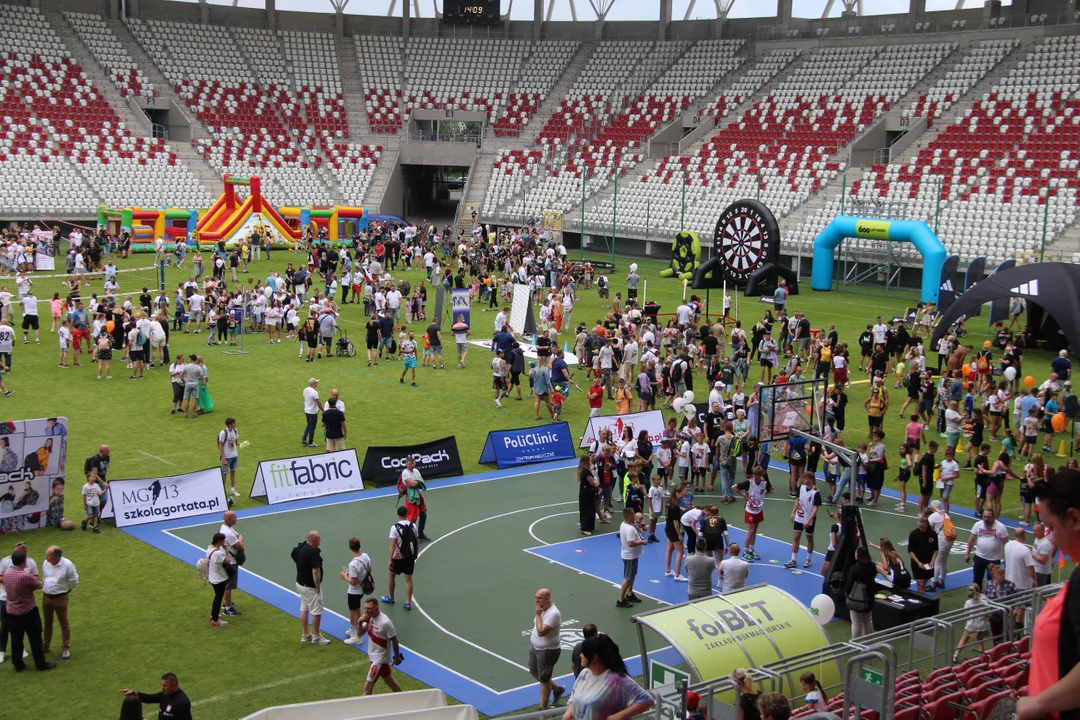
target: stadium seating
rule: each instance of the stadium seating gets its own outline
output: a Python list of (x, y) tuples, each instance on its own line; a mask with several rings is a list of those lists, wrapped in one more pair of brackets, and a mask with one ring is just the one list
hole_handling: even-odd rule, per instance
[(409, 116), (408, 108), (402, 108), (401, 74), (402, 70), (401, 37), (385, 36), (355, 36), (354, 41), (361, 82), (364, 89), (369, 125), (374, 133), (397, 133)]
[(573, 41), (544, 41), (535, 44), (529, 57), (523, 66), (516, 90), (507, 96), (504, 109), (493, 118), (492, 125), (497, 137), (517, 136), (537, 111), (580, 47), (580, 43)]
[(1015, 38), (982, 41), (974, 44), (952, 68), (924, 94), (911, 104), (911, 115), (915, 117), (926, 116), (931, 120), (949, 110), (954, 102), (978, 83), (1011, 52), (1020, 44)]
[(127, 95), (153, 97), (154, 89), (121, 42), (117, 39), (101, 16), (74, 12), (65, 12), (64, 15), (74, 30), (122, 94)]

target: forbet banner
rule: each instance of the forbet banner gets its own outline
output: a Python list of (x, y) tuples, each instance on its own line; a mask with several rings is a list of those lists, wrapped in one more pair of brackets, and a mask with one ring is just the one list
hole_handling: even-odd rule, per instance
[(249, 497), (253, 498), (264, 497), (271, 504), (352, 491), (363, 490), (360, 465), (355, 449), (348, 449), (343, 451), (300, 457), (264, 461), (259, 463)]
[(11, 533), (48, 526), (58, 527), (64, 515), (64, 500), (68, 422), (65, 417), (0, 422), (0, 533)]
[(366, 453), (362, 471), (363, 476), (374, 481), (377, 487), (393, 486), (398, 482), (401, 472), (406, 466), (406, 458), (412, 456), (416, 461), (416, 468), (425, 480), (443, 477), (461, 476), (463, 473), (455, 435), (426, 443), (408, 446), (370, 446)]
[(635, 439), (643, 429), (648, 432), (650, 442), (654, 445), (660, 444), (665, 426), (662, 412), (658, 410), (653, 410), (644, 412), (613, 416), (591, 417), (579, 444), (579, 448), (588, 448), (599, 435), (601, 430), (606, 429), (611, 430), (612, 442), (619, 442), (626, 427), (632, 428)]
[(222, 512), (227, 508), (225, 489), (220, 468), (216, 466), (210, 469), (169, 477), (128, 480), (114, 480), (109, 483), (110, 504), (117, 527), (125, 527), (175, 519)]
[(571, 459), (576, 456), (568, 422), (561, 422), (543, 426), (489, 432), (479, 463), (495, 463), (499, 469), (544, 462)]
[[(634, 619), (658, 631), (672, 643), (693, 671), (698, 681), (728, 674), (736, 666), (760, 667), (765, 664), (822, 648), (829, 644), (829, 638), (805, 606), (788, 593), (767, 585), (756, 585), (739, 591), (679, 605), (646, 614)], [(839, 681), (840, 673), (836, 662), (821, 664), (818, 679), (826, 686), (835, 686)]]

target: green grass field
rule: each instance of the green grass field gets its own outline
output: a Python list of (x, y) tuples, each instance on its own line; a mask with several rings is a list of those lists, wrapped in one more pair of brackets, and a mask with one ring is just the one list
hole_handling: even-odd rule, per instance
[[(366, 368), (363, 351), (353, 358), (324, 358), (312, 365), (298, 360), (296, 344), (266, 345), (264, 335), (248, 336), (249, 355), (229, 355), (205, 346), (206, 335), (172, 334), (170, 351), (205, 355), (216, 412), (191, 421), (169, 413), (171, 387), (163, 369), (147, 370), (145, 381), (128, 381), (121, 363), (114, 363), (113, 381), (96, 381), (91, 367), (58, 369), (56, 340), (44, 326), (42, 345), (15, 345), (14, 370), (5, 380), (15, 394), (2, 399), (6, 420), (64, 415), (70, 420), (69, 463), (79, 464), (103, 442), (112, 447), (111, 480), (175, 474), (217, 465), (216, 435), (227, 415), (236, 417), (241, 439), (251, 443), (241, 455), (238, 509), (254, 504), (246, 496), (258, 460), (305, 453), (299, 442), (304, 423), (301, 393), (310, 375), (320, 378), (323, 396), (336, 387), (349, 408), (349, 445), (362, 456), (370, 444), (405, 444), (455, 434), (466, 474), (488, 469), (477, 464), (488, 430), (533, 425), (531, 404), (507, 401), (501, 411), (492, 403), (488, 354), (473, 347), (465, 369), (418, 369), (418, 388), (398, 384), (400, 365), (396, 361)], [(223, 630), (206, 627), (210, 594), (192, 568), (108, 526), (99, 534), (42, 530), (19, 534), (40, 564), (48, 544), (58, 543), (79, 569), (82, 583), (71, 599), (72, 658), (50, 674), (28, 672), (19, 677), (18, 692), (5, 692), (0, 700), (0, 718), (104, 717), (116, 712), (122, 687), (156, 689), (161, 672), (174, 671), (195, 704), (197, 717), (236, 718), (266, 706), (359, 694), (366, 662), (340, 643), (299, 654), (297, 621), (240, 593), (235, 601), (245, 615)], [(836, 324), (842, 341), (854, 343), (863, 326), (878, 314), (889, 317), (916, 303), (916, 294), (864, 288), (792, 297), (788, 307), (805, 311), (815, 328)], [(651, 298), (673, 312), (683, 291), (680, 282), (658, 278), (661, 262), (638, 261)], [(866, 426), (861, 410), (866, 384), (851, 389), (847, 439), (861, 439)], [(364, 345), (362, 307), (348, 304), (340, 321), (360, 348)], [(579, 434), (589, 413), (582, 393), (572, 393), (564, 417)], [(573, 319), (591, 324), (601, 316), (595, 292), (584, 292)], [(1049, 354), (1034, 351), (1025, 356), (1025, 371), (1041, 382), (1049, 372)], [(302, 256), (278, 251), (272, 263), (255, 263), (251, 274), (261, 277)], [(739, 298), (740, 317), (749, 328), (765, 309), (754, 299)], [(891, 454), (902, 434), (902, 421), (891, 411), (885, 425)], [(964, 474), (953, 496), (958, 504), (972, 504), (972, 475)], [(77, 482), (68, 481), (68, 517), (78, 518), (81, 505)], [(474, 337), (486, 337), (493, 314), (474, 311)], [(1011, 485), (1005, 499), (1007, 515), (1015, 518), (1020, 504)], [(627, 260), (611, 276), (615, 290), (623, 289)], [(969, 322), (971, 340), (981, 342), (986, 322)], [(171, 290), (186, 275), (169, 268), (166, 286)], [(846, 636), (847, 624), (834, 623), (828, 628), (835, 640)], [(122, 268), (148, 265), (149, 255), (123, 261)], [(962, 597), (944, 597), (943, 610), (962, 605)], [(577, 489), (567, 486), (564, 500), (574, 500)], [(423, 277), (419, 272), (402, 275), (413, 282)], [(6, 552), (14, 537), (2, 538)], [(418, 686), (404, 677), (405, 689)]]

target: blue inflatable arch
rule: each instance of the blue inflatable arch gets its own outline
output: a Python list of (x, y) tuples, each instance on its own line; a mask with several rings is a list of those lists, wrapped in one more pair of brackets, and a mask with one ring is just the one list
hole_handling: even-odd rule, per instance
[(816, 291), (831, 291), (833, 281), (835, 249), (844, 238), (860, 238), (913, 243), (923, 256), (923, 270), (921, 296), (922, 302), (937, 303), (941, 270), (947, 255), (946, 249), (937, 236), (924, 221), (871, 219), (843, 215), (835, 217), (815, 239), (811, 281), (811, 288)]

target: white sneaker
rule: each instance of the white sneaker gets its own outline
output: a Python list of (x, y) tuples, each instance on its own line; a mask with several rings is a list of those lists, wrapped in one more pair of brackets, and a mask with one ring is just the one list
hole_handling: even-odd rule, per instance
[(497, 397), (494, 401), (497, 407), (502, 408), (502, 406), (500, 401)]
[(320, 635), (314, 637), (310, 642), (314, 645), (328, 645), (331, 641), (325, 637), (320, 634)]
[(4, 651), (0, 651), (0, 664), (4, 663), (5, 655)]
[(674, 580), (678, 582), (688, 582), (688, 578), (680, 575), (674, 575)]
[(352, 636), (343, 641), (344, 644), (351, 645), (361, 644), (363, 641), (363, 637)]
[(346, 632), (346, 636), (349, 637), (355, 637), (356, 635), (356, 631), (353, 627), (349, 627)]
[(669, 577), (673, 577), (674, 575), (674, 573), (670, 571), (666, 571), (665, 574), (665, 576)]
[(61, 656), (64, 660), (70, 659), (71, 655), (70, 656), (70, 651), (66, 650), (63, 650)]
[(310, 633), (306, 633), (301, 636), (300, 641), (300, 642), (304, 643), (312, 640), (312, 634)]
[(231, 489), (231, 495), (235, 497), (239, 497), (240, 493), (237, 491), (235, 487)]

